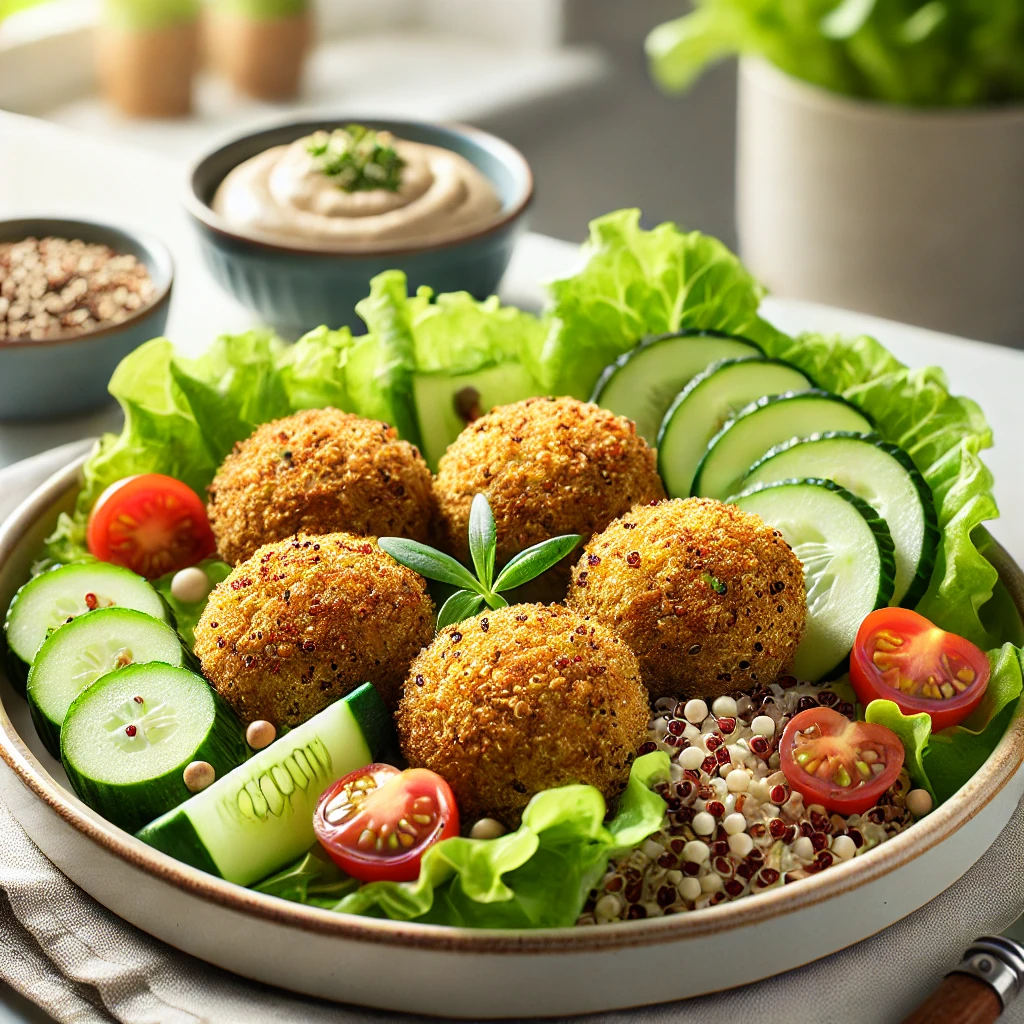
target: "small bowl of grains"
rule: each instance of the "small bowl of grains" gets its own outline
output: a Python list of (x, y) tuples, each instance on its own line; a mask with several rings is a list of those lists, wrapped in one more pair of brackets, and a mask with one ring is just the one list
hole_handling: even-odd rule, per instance
[(110, 398), (106, 388), (113, 370), (124, 356), (144, 342), (165, 332), (173, 275), (171, 256), (164, 245), (150, 236), (90, 222), (57, 218), (29, 218), (0, 222), (0, 420), (26, 420), (80, 414), (104, 405)]

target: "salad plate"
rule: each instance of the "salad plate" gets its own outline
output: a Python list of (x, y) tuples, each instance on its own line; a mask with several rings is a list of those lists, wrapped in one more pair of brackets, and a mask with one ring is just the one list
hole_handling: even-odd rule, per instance
[[(578, 1014), (675, 1000), (738, 986), (809, 963), (870, 936), (921, 907), (951, 885), (981, 857), (1011, 817), (1024, 792), (1024, 718), (1018, 715), (985, 766), (954, 796), (916, 826), (866, 854), (801, 883), (731, 904), (655, 920), (627, 922), (611, 928), (565, 928), (512, 932), (442, 927), (354, 917), (290, 903), (228, 883), (169, 858), (106, 822), (69, 791), (61, 767), (37, 739), (24, 704), (5, 679), (0, 690), (0, 770), (6, 802), (34, 842), (72, 880), (114, 913), (176, 948), (254, 980), (311, 995), (385, 1009), (475, 1019)], [(69, 464), (34, 492), (0, 529), (0, 602), (10, 599), (60, 512), (72, 507), (83, 459)], [(988, 552), (1018, 610), (1024, 616), (1024, 574), (1000, 547)], [(782, 916), (790, 917), (785, 944), (775, 941)], [(381, 985), (379, 967), (386, 950), (389, 983)]]
[[(494, 819), (481, 811), (466, 820), (472, 801), (459, 791), (466, 826), (479, 817), (467, 838), (444, 839), (426, 852), (420, 878), (376, 875), (381, 882), (345, 889), (342, 898), (319, 903), (265, 881), (288, 857), (236, 884), (212, 852), (197, 858), (208, 870), (200, 870), (193, 851), (209, 842), (220, 857), (216, 826), (189, 819), (177, 809), (202, 795), (190, 786), (153, 822), (153, 811), (128, 825), (125, 808), (97, 798), (95, 787), (82, 784), (80, 763), (71, 755), (68, 737), (73, 717), (94, 690), (119, 676), (118, 670), (99, 678), (76, 698), (71, 694), (70, 707), (44, 721), (39, 680), (28, 675), (29, 704), (20, 695), (15, 671), (0, 679), (0, 777), (10, 809), (36, 845), (69, 877), (119, 917), (184, 951), (248, 978), (314, 996), (397, 1011), (486, 1020), (500, 1017), (531, 1017), (592, 1012), (672, 1001), (751, 983), (830, 954), (873, 935), (936, 898), (978, 860), (1004, 827), (1024, 794), (1024, 716), (1013, 706), (1020, 692), (1019, 654), (1012, 643), (990, 654), (994, 696), (984, 704), (975, 704), (979, 715), (967, 722), (966, 710), (935, 734), (942, 749), (932, 756), (926, 747), (932, 726), (883, 697), (892, 710), (882, 710), (891, 729), (878, 721), (876, 698), (867, 698), (863, 736), (885, 734), (905, 749), (906, 771), (896, 781), (904, 756), (867, 802), (832, 804), (832, 835), (812, 796), (806, 809), (791, 795), (776, 759), (768, 766), (775, 724), (753, 710), (742, 690), (761, 695), (758, 707), (768, 708), (771, 697), (763, 683), (745, 687), (727, 677), (712, 706), (695, 696), (683, 705), (650, 689), (656, 703), (643, 740), (628, 753), (635, 777), (641, 763), (671, 755), (673, 791), (662, 781), (640, 780), (650, 808), (653, 793), (660, 793), (667, 801), (658, 805), (657, 820), (669, 821), (695, 778), (702, 786), (699, 805), (685, 815), (670, 849), (679, 844), (672, 899), (648, 909), (627, 896), (630, 911), (612, 922), (601, 921), (600, 900), (616, 892), (612, 868), (602, 879), (608, 853), (596, 873), (578, 870), (589, 881), (581, 890), (579, 903), (558, 919), (557, 927), (537, 909), (541, 891), (555, 903), (573, 888), (572, 863), (564, 874), (549, 870), (550, 878), (518, 875), (536, 887), (515, 909), (532, 927), (497, 927), (503, 918), (488, 911), (488, 904), (519, 899), (515, 891), (502, 897), (502, 875), (511, 868), (493, 872), (490, 895), (467, 898), (441, 889), (451, 881), (451, 871), (426, 886), (430, 900), (422, 906), (423, 882), (445, 843), (464, 843), (479, 855), (474, 865), (485, 879), (488, 853), (472, 843), (503, 841), (476, 835), (476, 827)], [(572, 618), (583, 600), (577, 592), (597, 590), (602, 559), (613, 560), (600, 545), (619, 528), (637, 532), (628, 535), (626, 565), (635, 567), (651, 552), (634, 523), (666, 514), (664, 510), (695, 510), (720, 522), (778, 522), (777, 531), (766, 535), (785, 551), (777, 581), (795, 556), (780, 540), (792, 526), (781, 521), (772, 502), (783, 487), (816, 527), (831, 528), (830, 512), (835, 508), (837, 521), (852, 522), (851, 531), (870, 538), (877, 563), (851, 563), (847, 576), (832, 584), (867, 602), (867, 612), (884, 611), (899, 585), (907, 596), (905, 604), (928, 609), (934, 622), (959, 635), (970, 633), (988, 648), (1017, 641), (1024, 629), (1024, 573), (980, 525), (996, 513), (989, 494), (991, 479), (972, 446), (986, 447), (987, 427), (973, 402), (951, 398), (940, 375), (907, 371), (882, 346), (863, 337), (851, 343), (814, 336), (793, 341), (756, 316), (760, 294), (736, 260), (715, 242), (665, 226), (652, 233), (638, 232), (635, 216), (627, 211), (598, 222), (583, 276), (553, 285), (556, 298), (566, 300), (543, 330), (549, 331), (536, 363), (519, 364), (504, 332), (521, 331), (531, 344), (540, 340), (542, 327), (530, 315), (490, 301), (474, 304), (467, 296), (444, 296), (434, 305), (425, 296), (406, 297), (404, 281), (387, 274), (363, 309), (373, 320), (410, 324), (410, 332), (428, 326), (430, 341), (467, 364), (415, 369), (403, 385), (416, 406), (392, 406), (405, 437), (418, 433), (427, 462), (440, 465), (434, 487), (444, 487), (451, 451), (479, 431), (442, 420), (429, 422), (423, 413), (436, 401), (440, 409), (470, 388), (479, 400), (485, 386), (498, 396), (487, 403), (501, 408), (530, 410), (530, 415), (605, 415), (604, 410), (624, 405), (636, 412), (622, 413), (607, 429), (625, 429), (624, 439), (614, 441), (615, 452), (630, 444), (653, 466), (656, 458), (642, 437), (657, 438), (662, 462), (658, 464), (671, 500), (665, 498), (659, 481), (653, 497), (626, 505), (627, 514), (597, 529), (571, 579), (568, 606), (521, 605), (502, 618), (501, 599), (484, 612), (480, 634), (494, 633), (520, 609), (553, 619), (569, 618), (576, 634), (586, 621)], [(348, 428), (345, 417), (317, 399), (321, 391), (347, 399), (356, 393), (354, 377), (333, 390), (329, 375), (346, 361), (335, 357), (354, 343), (348, 336), (322, 330), (299, 341), (297, 349), (279, 349), (262, 335), (221, 339), (211, 362), (175, 361), (167, 342), (152, 342), (127, 360), (111, 385), (123, 405), (131, 411), (121, 439), (110, 435), (97, 454), (71, 462), (25, 499), (9, 520), (0, 525), (0, 607), (17, 607), (44, 550), (66, 567), (56, 573), (75, 569), (76, 550), (82, 551), (82, 493), (97, 492), (136, 474), (169, 473), (195, 489), (209, 484), (216, 495), (209, 508), (222, 515), (230, 480), (216, 464), (246, 457), (244, 438), (270, 436), (273, 458), (291, 462), (300, 442), (289, 431), (295, 422), (312, 422), (317, 430)], [(780, 676), (777, 701), (788, 687), (791, 721), (812, 711), (824, 723), (822, 712), (852, 728), (856, 710), (840, 679), (851, 644), (816, 639), (813, 660), (796, 669), (800, 678), (830, 682), (799, 684), (793, 676)], [(217, 650), (224, 648), (217, 630), (230, 592), (247, 588), (244, 567), (303, 547), (294, 530), (254, 554), (238, 553), (236, 570), (227, 566), (201, 614), (185, 631), (178, 605), (171, 603), (182, 639), (193, 645), (204, 671), (215, 687)], [(908, 498), (926, 508), (934, 492), (938, 520), (922, 517), (924, 537), (910, 562), (893, 557), (893, 536), (905, 556), (911, 530), (906, 510), (888, 506), (893, 533), (871, 506), (851, 491), (863, 482), (854, 463), (878, 467), (899, 485), (918, 480)], [(606, 314), (603, 297), (622, 283), (610, 278), (645, 274), (654, 261), (632, 260), (632, 249), (665, 246), (670, 269), (650, 280), (633, 281), (629, 295), (678, 287), (683, 297), (663, 308), (696, 311), (688, 318), (659, 320), (663, 294), (623, 326), (598, 319)], [(38, 678), (58, 641), (65, 646), (86, 623), (142, 613), (125, 609), (95, 608), (96, 594), (85, 594), (86, 610), (61, 618), (27, 658)], [(760, 858), (744, 878), (757, 878), (722, 895), (722, 879), (729, 876), (726, 851), (751, 853), (749, 834), (779, 847), (792, 845), (793, 855), (771, 848), (780, 872)], [(761, 398), (743, 398), (725, 424), (714, 425), (715, 388), (752, 389), (750, 367), (761, 365), (778, 389), (750, 393)], [(620, 818), (640, 814), (632, 777), (614, 818), (602, 825), (606, 805), (600, 800), (591, 842), (614, 845)], [(436, 639), (428, 639), (416, 665), (426, 666), (431, 651), (440, 643), (461, 644), (468, 664), (472, 613), (440, 623)], [(772, 460), (783, 466), (825, 465), (834, 450), (852, 453), (842, 471), (850, 490), (814, 471), (772, 476)], [(688, 362), (668, 392), (665, 388), (650, 388), (649, 403), (637, 401), (638, 387), (658, 382), (661, 355), (682, 353)], [(463, 335), (467, 325), (493, 347), (482, 361), (479, 352), (466, 353), (442, 339), (448, 321)], [(629, 877), (621, 849), (643, 852), (643, 864), (655, 864), (663, 851), (651, 846), (656, 824), (619, 848), (617, 870)], [(536, 386), (534, 375), (550, 371), (555, 382), (546, 389), (558, 394), (594, 394), (596, 405), (577, 398), (545, 399), (512, 393)], [(167, 822), (193, 821), (189, 848), (171, 846), (173, 858), (154, 839), (167, 832)], [(571, 779), (533, 786), (537, 808), (557, 806), (543, 797), (571, 791), (582, 801), (587, 787), (566, 785)], [(708, 293), (693, 283), (674, 279), (677, 247), (691, 260), (698, 279), (717, 274)], [(933, 573), (930, 557), (923, 554), (930, 531), (935, 533), (943, 584), (928, 586)], [(603, 348), (588, 362), (580, 355), (587, 334), (600, 322)], [(740, 821), (747, 787), (765, 792), (749, 802), (767, 805), (764, 820), (748, 814)], [(703, 457), (685, 444), (698, 426), (710, 438)], [(174, 417), (147, 419), (159, 399), (175, 399)], [(769, 615), (783, 615), (783, 583), (772, 583)], [(395, 536), (381, 538), (379, 546), (403, 566), (402, 549)], [(719, 597), (728, 589), (718, 575), (704, 572), (702, 582)], [(536, 820), (530, 814), (533, 802), (522, 812), (522, 827), (507, 836), (503, 850)], [(376, 410), (398, 400), (398, 392), (375, 394), (374, 419), (386, 418)], [(885, 407), (896, 394), (909, 408), (886, 422)], [(767, 452), (751, 422), (776, 432), (774, 446)], [(317, 714), (307, 715), (272, 745), (303, 729), (346, 695)], [(281, 392), (296, 386), (303, 401), (288, 409)], [(763, 752), (763, 763), (748, 778), (740, 767)], [(259, 385), (245, 394), (233, 389), (242, 374)], [(616, 350), (608, 344), (618, 330), (635, 339)], [(371, 321), (369, 341), (359, 342), (364, 366), (366, 352), (378, 341)], [(787, 721), (779, 726), (778, 753), (792, 733)], [(690, 736), (689, 745), (704, 759), (683, 758), (687, 745), (675, 737)], [(20, 637), (8, 616), (8, 642), (13, 650)], [(215, 787), (229, 780), (246, 762), (216, 778)], [(602, 634), (591, 631), (587, 646), (597, 651)], [(241, 547), (250, 540), (243, 529), (231, 537)], [(709, 843), (714, 845), (715, 872), (708, 873)], [(412, 669), (411, 679), (419, 686), (426, 667)], [(910, 461), (910, 454), (928, 477), (930, 490)], [(794, 550), (808, 550), (798, 532), (792, 542)], [(218, 438), (203, 433), (203, 423), (214, 423)], [(153, 665), (161, 671), (189, 675), (184, 669)], [(562, 361), (545, 366), (543, 359), (553, 351)], [(594, 319), (571, 322), (582, 308)], [(873, 747), (862, 758), (872, 764), (879, 756)], [(201, 648), (205, 628), (213, 655)], [(387, 984), (380, 982), (382, 961), (387, 963)], [(326, 546), (329, 530), (313, 531)], [(751, 637), (752, 651), (764, 648), (757, 636)], [(404, 698), (396, 716), (401, 736)], [(196, 765), (212, 766), (198, 759), (188, 763), (185, 774)], [(149, 627), (152, 635), (167, 628), (160, 622)], [(89, 518), (90, 550), (94, 556), (92, 517)], [(248, 741), (261, 759), (264, 745)], [(520, 430), (511, 440), (518, 445), (528, 430)], [(61, 749), (69, 772), (52, 752)], [(646, 692), (641, 697), (645, 719), (649, 710)], [(366, 894), (386, 892), (377, 904)], [(211, 445), (195, 457), (196, 443)], [(250, 725), (269, 725), (250, 714)], [(358, 548), (362, 555), (371, 555), (371, 544)], [(307, 870), (291, 865), (279, 874)], [(446, 601), (440, 615), (444, 619), (453, 598)], [(869, 765), (856, 765), (871, 780)], [(676, 716), (657, 732), (657, 722)], [(697, 819), (725, 818), (717, 825)], [(700, 652), (700, 644), (686, 650), (692, 656)], [(791, 422), (805, 433), (791, 435)], [(839, 787), (858, 786), (847, 777)], [(598, 297), (591, 310), (588, 290)], [(814, 581), (807, 563), (808, 591)], [(877, 423), (885, 441), (870, 429)], [(207, 460), (197, 469), (189, 459)], [(166, 428), (163, 449), (157, 435)], [(421, 355), (427, 342), (416, 338)], [(770, 623), (760, 638), (769, 641)], [(133, 739), (134, 723), (124, 730)], [(258, 404), (266, 398), (270, 414)], [(777, 941), (783, 926), (786, 942)], [(637, 346), (636, 337), (651, 336)], [(561, 841), (575, 840), (567, 831)], [(940, 712), (931, 713), (939, 723)]]

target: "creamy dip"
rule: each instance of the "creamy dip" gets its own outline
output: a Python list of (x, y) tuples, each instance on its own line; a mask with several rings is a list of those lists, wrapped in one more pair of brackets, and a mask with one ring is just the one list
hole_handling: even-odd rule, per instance
[(278, 241), (307, 243), (311, 248), (367, 250), (440, 243), (478, 231), (497, 219), (501, 205), (492, 183), (465, 158), (444, 148), (386, 137), (404, 163), (398, 188), (345, 191), (310, 152), (308, 137), (269, 149), (235, 167), (218, 187), (212, 206), (235, 230), (254, 236), (267, 236)]

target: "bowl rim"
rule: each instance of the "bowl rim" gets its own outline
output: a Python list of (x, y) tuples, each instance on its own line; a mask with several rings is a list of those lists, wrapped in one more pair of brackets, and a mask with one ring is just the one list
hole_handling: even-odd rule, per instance
[[(855, 889), (911, 863), (968, 823), (997, 796), (1024, 763), (1024, 713), (1019, 707), (995, 751), (962, 789), (922, 820), (872, 850), (796, 883), (702, 910), (653, 919), (621, 922), (609, 927), (576, 927), (510, 930), (461, 928), (361, 917), (299, 904), (251, 890), (200, 871), (152, 848), (101, 818), (48, 774), (18, 734), (0, 700), (0, 756), (25, 787), (71, 827), (128, 865), (209, 903), (287, 927), (353, 940), (446, 952), (482, 954), (569, 954), (649, 946), (664, 942), (696, 939), (792, 914)], [(0, 526), (0, 565), (5, 564), (30, 530), (79, 484), (85, 455), (73, 460), (34, 490)], [(1024, 614), (1024, 572), (995, 540), (987, 553), (1020, 613)]]
[[(37, 349), (74, 344), (112, 336), (137, 325), (141, 320), (169, 303), (174, 283), (175, 268), (172, 254), (166, 244), (150, 232), (121, 227), (115, 224), (77, 218), (53, 216), (25, 216), (0, 220), (0, 232), (12, 225), (48, 223), (70, 227), (111, 231), (132, 238), (146, 254), (142, 260), (152, 275), (153, 265), (162, 260), (166, 262), (167, 276), (165, 283), (157, 288), (152, 300), (118, 323), (88, 331), (45, 339), (15, 338), (0, 339), (0, 350), (27, 348)], [(0, 239), (0, 244), (6, 244), (6, 240)]]
[[(314, 120), (288, 118), (266, 124), (219, 142), (189, 163), (182, 204), (193, 218), (213, 233), (263, 251), (298, 256), (350, 260), (382, 259), (440, 251), (480, 239), (500, 231), (519, 219), (534, 199), (535, 181), (531, 166), (519, 149), (499, 136), (467, 124), (454, 121), (431, 121), (374, 117), (352, 118), (325, 117)], [(202, 166), (216, 156), (247, 140), (289, 128), (317, 130), (334, 123), (350, 123), (354, 121), (370, 126), (385, 125), (399, 135), (402, 126), (438, 128), (467, 137), (483, 149), (496, 150), (503, 160), (519, 167), (524, 177), (525, 187), (506, 213), (485, 227), (440, 243), (399, 246), (387, 249), (308, 248), (256, 237), (236, 231), (199, 196), (195, 180)]]

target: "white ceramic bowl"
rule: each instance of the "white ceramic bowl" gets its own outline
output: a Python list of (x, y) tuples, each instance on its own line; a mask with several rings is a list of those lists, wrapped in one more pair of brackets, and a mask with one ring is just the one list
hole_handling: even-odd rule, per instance
[[(0, 679), (0, 781), (4, 798), (30, 837), (73, 881), (118, 915), (173, 946), (247, 977), (312, 995), (388, 1009), (477, 1019), (572, 1014), (662, 1002), (737, 986), (808, 963), (865, 938), (909, 914), (943, 891), (977, 861), (1009, 820), (1024, 790), (1024, 718), (1018, 716), (988, 762), (956, 796), (915, 826), (864, 855), (790, 886), (702, 911), (611, 926), (530, 931), (463, 930), (354, 917), (298, 905), (244, 889), (177, 862), (103, 820), (68, 791), (63, 771), (38, 742), (23, 700)], [(0, 528), (0, 608), (6, 607), (60, 511), (70, 509), (78, 486), (79, 460), (47, 481)], [(992, 556), (1019, 611), (1024, 615), (1024, 574), (1000, 548)]]

